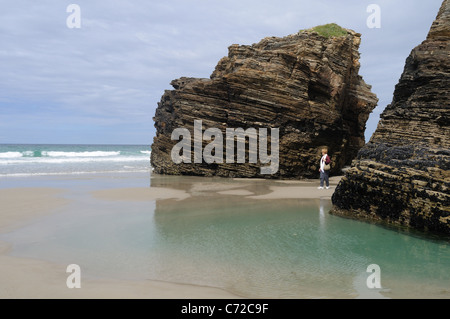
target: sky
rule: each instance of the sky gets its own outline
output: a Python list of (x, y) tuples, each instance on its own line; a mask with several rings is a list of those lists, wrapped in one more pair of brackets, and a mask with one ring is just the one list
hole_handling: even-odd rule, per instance
[[(171, 90), (170, 82), (183, 76), (209, 78), (219, 60), (228, 54), (228, 47), (232, 44), (251, 45), (268, 36), (284, 36), (315, 26), (333, 22), (362, 34), (360, 74), (379, 98), (378, 105), (367, 122), (366, 141), (375, 130), (381, 113), (392, 100), (393, 92), (403, 70), (406, 59), (412, 49), (424, 40), (441, 4), (442, 0), (306, 0), (169, 0), (163, 1), (131, 0), (38, 0), (0, 0), (0, 143), (51, 144), (151, 144), (155, 133), (153, 117), (164, 90)], [(369, 4), (377, 4), (380, 9), (380, 28), (369, 28), (367, 21), (372, 12), (366, 12)], [(69, 4), (77, 4), (80, 9), (80, 28), (69, 28), (73, 11), (66, 12)]]

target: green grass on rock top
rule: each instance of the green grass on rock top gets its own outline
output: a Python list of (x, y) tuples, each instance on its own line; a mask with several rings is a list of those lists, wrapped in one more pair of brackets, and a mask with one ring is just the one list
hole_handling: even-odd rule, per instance
[(331, 24), (328, 24), (317, 26), (307, 30), (300, 30), (303, 31), (311, 31), (316, 32), (320, 35), (327, 38), (334, 37), (338, 37), (347, 35), (347, 31), (338, 25), (334, 23), (329, 23)]

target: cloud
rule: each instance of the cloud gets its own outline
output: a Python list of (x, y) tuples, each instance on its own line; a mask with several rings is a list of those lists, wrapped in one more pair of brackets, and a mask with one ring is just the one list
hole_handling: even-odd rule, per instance
[[(368, 122), (368, 131), (375, 128), (379, 114), (392, 97), (393, 89), (401, 73), (405, 60), (411, 49), (424, 39), (440, 5), (441, 0), (419, 1), (376, 1), (382, 9), (382, 29), (370, 30), (365, 24), (368, 14), (365, 7), (374, 1), (353, 0), (349, 1), (259, 0), (236, 0), (220, 1), (216, 0), (128, 1), (97, 1), (79, 0), (74, 2), (81, 6), (81, 29), (69, 29), (66, 25), (66, 7), (73, 2), (44, 0), (32, 1), (9, 1), (0, 13), (0, 74), (0, 120), (27, 126), (27, 134), (19, 133), (20, 127), (0, 125), (0, 133), (4, 138), (17, 141), (16, 136), (22, 136), (22, 142), (35, 141), (63, 143), (67, 141), (90, 143), (76, 136), (76, 125), (92, 131), (102, 130), (101, 136), (117, 136), (116, 132), (128, 130), (126, 135), (130, 144), (148, 141), (154, 132), (152, 120), (158, 101), (171, 80), (182, 76), (209, 77), (220, 58), (227, 54), (227, 47), (233, 43), (252, 44), (267, 36), (284, 36), (322, 23), (335, 22), (363, 33), (361, 73), (380, 98), (380, 106)], [(73, 130), (66, 132), (60, 122), (73, 123)], [(44, 131), (40, 125), (43, 121), (49, 128)]]

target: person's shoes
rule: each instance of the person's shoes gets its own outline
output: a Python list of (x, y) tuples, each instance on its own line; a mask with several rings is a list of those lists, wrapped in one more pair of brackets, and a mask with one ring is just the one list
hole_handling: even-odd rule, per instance
[(330, 187), (326, 187), (327, 190), (331, 188)]
[(322, 187), (318, 187), (319, 190), (323, 190), (325, 188)]

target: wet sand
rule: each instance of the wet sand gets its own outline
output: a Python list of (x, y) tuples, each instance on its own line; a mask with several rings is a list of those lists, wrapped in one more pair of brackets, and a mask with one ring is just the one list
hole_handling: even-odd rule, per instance
[(2, 209), (0, 215), (0, 232), (10, 231), (33, 218), (38, 218), (52, 213), (54, 209), (68, 203), (69, 201), (59, 196), (65, 192), (61, 189), (49, 188), (13, 188), (11, 189), (0, 189), (0, 200)]
[(315, 199), (326, 198), (330, 199), (342, 176), (330, 177), (330, 189), (318, 190), (318, 182), (314, 180), (295, 181), (291, 180), (251, 180), (239, 179), (225, 180), (221, 183), (214, 179), (208, 180), (205, 178), (192, 177), (192, 182), (181, 185), (179, 189), (160, 187), (161, 182), (157, 182), (156, 185), (149, 188), (126, 188), (99, 190), (91, 193), (95, 198), (113, 201), (117, 200), (126, 201), (148, 201), (168, 199), (183, 200), (193, 196), (216, 195), (237, 196), (263, 200), (284, 199)]
[[(10, 244), (0, 241), (0, 299), (42, 298), (93, 298), (98, 299), (121, 298), (152, 298), (156, 299), (215, 298), (238, 298), (240, 297), (217, 288), (164, 282), (151, 280), (141, 281), (123, 281), (110, 279), (104, 280), (86, 280), (82, 278), (82, 284), (81, 289), (68, 289), (66, 283), (67, 278), (70, 274), (65, 272), (67, 265), (60, 265), (40, 260), (8, 256)], [(59, 196), (65, 193), (63, 189), (39, 188), (15, 188), (13, 189), (0, 189), (0, 196), (2, 208), (0, 214), (0, 233), (8, 232), (40, 219), (45, 216), (64, 210), (64, 206), (70, 201)], [(130, 203), (142, 194), (147, 196), (149, 189), (131, 190), (120, 192), (122, 196), (129, 197)], [(172, 193), (173, 198), (182, 197), (175, 189)], [(153, 196), (157, 197), (161, 190), (150, 191)], [(161, 194), (162, 199), (166, 196)], [(167, 189), (163, 192), (167, 194)]]
[[(240, 298), (235, 295), (219, 288), (190, 285), (150, 280), (140, 281), (128, 281), (109, 279), (82, 279), (82, 289), (67, 289), (66, 280), (69, 275), (66, 271), (67, 266), (39, 260), (9, 256), (10, 244), (0, 241), (0, 298), (165, 298), (217, 299), (224, 298)], [(262, 200), (293, 198), (330, 198), (340, 178), (335, 177), (330, 180), (331, 188), (327, 190), (317, 190), (317, 181), (257, 181), (241, 179), (232, 180), (198, 179), (196, 183), (187, 183), (177, 189), (168, 187), (164, 180), (159, 180), (150, 187), (139, 187), (99, 189), (88, 192), (82, 196), (90, 196), (95, 199), (113, 202), (118, 200), (127, 202), (163, 200), (168, 199), (180, 201), (197, 196), (206, 196), (210, 194), (231, 197), (245, 197)], [(45, 188), (22, 188), (0, 189), (0, 196), (2, 207), (0, 214), (0, 234), (8, 232), (34, 222), (48, 215), (63, 212), (71, 200), (66, 195), (71, 189)]]

